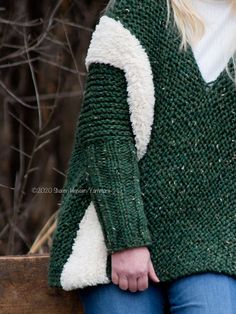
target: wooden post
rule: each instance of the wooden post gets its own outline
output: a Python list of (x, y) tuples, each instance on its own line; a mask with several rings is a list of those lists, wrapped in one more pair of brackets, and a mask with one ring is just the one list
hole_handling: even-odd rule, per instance
[(0, 313), (5, 314), (81, 314), (83, 313), (78, 294), (76, 290), (70, 291), (65, 291), (60, 288), (52, 288), (47, 285), (47, 274), (49, 255), (47, 254), (33, 254), (31, 255), (12, 255), (0, 257)]

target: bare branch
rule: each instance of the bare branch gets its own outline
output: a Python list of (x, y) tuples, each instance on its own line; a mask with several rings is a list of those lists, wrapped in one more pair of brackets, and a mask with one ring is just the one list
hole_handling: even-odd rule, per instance
[(28, 126), (20, 119), (14, 114), (9, 110), (8, 109), (8, 113), (13, 117), (22, 125), (34, 136), (36, 136), (36, 133)]
[[(77, 91), (73, 91), (69, 92), (64, 92), (56, 94), (56, 93), (45, 94), (41, 94), (40, 96), (40, 100), (51, 100), (57, 98), (57, 99), (72, 98), (76, 97), (81, 96), (82, 93)], [(37, 99), (36, 98), (35, 96), (25, 96), (21, 97), (21, 99), (26, 101), (33, 102)], [(42, 104), (42, 107), (50, 108), (54, 106), (53, 105), (43, 106)], [(35, 110), (35, 107), (34, 108)]]
[[(60, 65), (57, 63), (47, 59), (40, 57), (38, 57), (39, 60), (43, 62), (59, 68), (63, 70), (67, 71), (74, 74), (77, 74), (77, 71), (74, 70), (64, 66)], [(81, 74), (83, 73), (82, 71)]]
[[(23, 60), (25, 61), (20, 61), (11, 63), (7, 63), (7, 64), (0, 65), (0, 69), (9, 68), (21, 65), (28, 64), (29, 60)], [(30, 59), (30, 62), (33, 62), (38, 61), (38, 57), (37, 57)]]
[(83, 86), (80, 75), (80, 72), (79, 72), (77, 64), (76, 59), (73, 52), (68, 36), (64, 23), (62, 23), (64, 32), (66, 37), (67, 42), (72, 58), (74, 64), (76, 69), (79, 85), (81, 90), (83, 90)]
[(41, 130), (41, 133), (45, 130), (48, 124), (49, 124), (54, 113), (56, 108), (57, 108), (58, 102), (58, 96), (57, 96), (60, 90), (61, 80), (61, 75), (60, 70), (58, 76), (58, 81), (56, 93), (56, 97), (55, 97), (52, 111), (51, 111), (49, 116), (46, 122)]
[(39, 136), (40, 139), (49, 135), (61, 128), (61, 126), (58, 126), (52, 129), (47, 132), (44, 133)]
[(29, 105), (23, 101), (17, 96), (9, 89), (8, 88), (0, 79), (0, 85), (4, 91), (5, 91), (15, 100), (22, 105), (27, 108), (34, 109), (38, 109), (34, 106)]
[(24, 34), (24, 41), (26, 49), (26, 53), (30, 70), (32, 79), (33, 81), (34, 88), (36, 96), (38, 111), (38, 116), (39, 130), (41, 129), (42, 125), (42, 119), (40, 103), (39, 95), (38, 90), (37, 83), (34, 72), (32, 64), (30, 61), (30, 58), (28, 49), (28, 45), (26, 37), (26, 31)]
[(14, 21), (1, 18), (0, 19), (0, 24), (4, 24), (17, 26), (26, 27), (32, 27), (42, 25), (43, 23), (42, 19), (36, 20), (32, 20), (29, 22), (24, 23), (20, 22), (18, 22)]
[(8, 188), (9, 189), (14, 190), (14, 187), (11, 187), (0, 183), (0, 187)]
[[(39, 246), (38, 245), (39, 242), (41, 247), (42, 243), (41, 240), (51, 227), (55, 221), (57, 224), (57, 219), (58, 211), (57, 211), (55, 212), (54, 212), (43, 227), (38, 234), (33, 243), (28, 254), (31, 253), (33, 253), (37, 251)], [(55, 224), (51, 230), (53, 232), (55, 228)], [(47, 236), (45, 240), (47, 240), (48, 236)], [(51, 231), (49, 235), (50, 237), (51, 233)]]
[(43, 147), (50, 142), (50, 139), (49, 139), (45, 141), (39, 145), (39, 146), (34, 149), (34, 153), (41, 149)]
[(15, 231), (27, 246), (29, 248), (30, 248), (30, 244), (26, 236), (23, 232), (23, 231), (19, 229), (19, 228), (15, 223), (14, 225)]
[(12, 255), (13, 254), (14, 246), (15, 228), (15, 222), (17, 214), (17, 198), (20, 187), (19, 180), (19, 174), (17, 171), (15, 178), (14, 190), (13, 209), (13, 214), (12, 219), (9, 220), (10, 228), (8, 240), (7, 247), (7, 253), (8, 255)]
[(2, 238), (5, 233), (9, 228), (9, 224), (6, 224), (0, 233), (0, 240)]
[(11, 145), (10, 148), (11, 148), (16, 151), (18, 151), (18, 152), (23, 154), (25, 156), (29, 158), (31, 158), (31, 155), (30, 155), (25, 152), (24, 152), (17, 148)]
[(59, 40), (51, 37), (49, 36), (50, 34), (47, 35), (45, 39), (52, 43), (57, 45), (65, 49), (66, 49), (66, 43)]
[(37, 252), (42, 246), (51, 236), (55, 230), (57, 225), (57, 220), (48, 228), (47, 232), (44, 233), (37, 241), (36, 243), (35, 241), (29, 252), (28, 253), (28, 254), (32, 253), (30, 254)]
[[(54, 17), (63, 0), (59, 0), (53, 10), (48, 20), (48, 22), (47, 26), (45, 30), (42, 34), (40, 34), (39, 38), (37, 38), (35, 43), (31, 45), (28, 49), (28, 53), (29, 52), (36, 49), (42, 43), (46, 37), (53, 23)], [(26, 52), (25, 48), (21, 49), (20, 50), (8, 55), (1, 58), (0, 61), (1, 62), (5, 60), (14, 58), (25, 54)]]
[[(48, 100), (55, 99), (57, 96), (57, 99), (72, 98), (82, 96), (82, 95), (84, 93), (80, 92), (75, 91), (77, 92), (64, 92), (60, 93), (57, 95), (54, 93), (48, 94), (44, 94), (40, 95), (40, 100)], [(15, 95), (12, 93), (12, 97), (16, 98), (18, 99), (13, 99), (16, 101), (21, 100), (21, 101), (25, 100), (30, 102), (34, 102), (36, 99), (36, 97), (34, 96), (26, 96), (19, 98)], [(14, 103), (12, 98), (7, 98), (6, 96), (5, 101), (5, 102)], [(41, 105), (42, 108), (53, 108), (54, 105)], [(26, 104), (28, 109), (29, 108), (35, 110), (37, 110), (37, 107), (29, 105)], [(0, 87), (2, 82), (0, 80)], [(10, 91), (8, 90), (7, 92), (12, 92)]]
[(29, 174), (35, 171), (40, 169), (40, 167), (36, 167), (29, 169), (25, 175), (24, 174), (24, 179), (28, 177)]
[(69, 26), (77, 28), (84, 30), (85, 30), (92, 33), (94, 30), (92, 28), (86, 27), (85, 26), (74, 23), (68, 21), (62, 20), (58, 18), (54, 18), (54, 20), (60, 23), (62, 23)]
[(53, 170), (58, 173), (65, 177), (66, 177), (66, 174), (54, 167), (52, 167), (52, 171)]

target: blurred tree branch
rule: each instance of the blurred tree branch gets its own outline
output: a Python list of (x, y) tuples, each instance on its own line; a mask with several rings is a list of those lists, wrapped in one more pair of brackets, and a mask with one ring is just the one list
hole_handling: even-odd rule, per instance
[[(0, 2), (0, 33), (1, 37), (0, 52), (0, 96), (2, 104), (0, 114), (1, 127), (0, 155), (1, 159), (0, 190), (0, 254), (23, 254), (28, 252), (32, 246), (33, 251), (40, 249), (40, 253), (47, 252), (50, 246), (50, 239), (56, 224), (56, 215), (61, 197), (60, 193), (53, 193), (53, 188), (62, 189), (73, 140), (75, 125), (80, 112), (80, 106), (83, 100), (83, 91), (86, 78), (86, 70), (84, 64), (84, 60), (93, 29), (101, 11), (106, 6), (106, 1), (90, 0), (71, 1), (67, 0), (48, 1), (44, 0), (39, 2), (25, 1), (18, 2), (12, 0)], [(40, 187), (43, 193), (33, 192)]]

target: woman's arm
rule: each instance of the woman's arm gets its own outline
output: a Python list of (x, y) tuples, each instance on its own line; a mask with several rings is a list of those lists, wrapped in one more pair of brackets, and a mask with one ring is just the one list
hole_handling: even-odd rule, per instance
[(127, 101), (127, 84), (123, 70), (108, 64), (98, 63), (91, 63), (89, 69), (86, 84), (83, 104), (80, 115), (79, 122), (79, 136), (82, 148), (86, 157), (88, 181), (90, 189), (91, 197), (94, 203), (103, 231), (108, 252), (111, 253), (128, 248), (144, 246), (149, 246), (152, 242), (143, 206), (142, 194), (140, 187), (140, 176), (137, 157), (137, 153), (130, 118), (129, 107)]

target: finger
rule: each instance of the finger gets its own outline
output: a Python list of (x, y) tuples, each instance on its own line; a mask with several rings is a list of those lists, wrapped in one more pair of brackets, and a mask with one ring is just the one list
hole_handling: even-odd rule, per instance
[(119, 283), (119, 278), (117, 273), (113, 271), (112, 272), (112, 282), (116, 285), (120, 284)]
[(154, 281), (154, 282), (158, 282), (160, 281), (155, 272), (155, 270), (153, 266), (152, 262), (150, 259), (149, 266), (149, 273), (148, 273), (150, 277), (150, 279)]
[(136, 292), (138, 288), (137, 283), (137, 277), (135, 276), (131, 276), (133, 277), (129, 277), (128, 280), (128, 287), (131, 292)]
[(128, 284), (128, 280), (126, 276), (121, 275), (120, 277), (119, 275), (119, 287), (123, 290), (127, 290), (129, 285)]
[(138, 290), (141, 291), (142, 291), (148, 288), (148, 275), (144, 275), (144, 276), (139, 277), (137, 281)]

